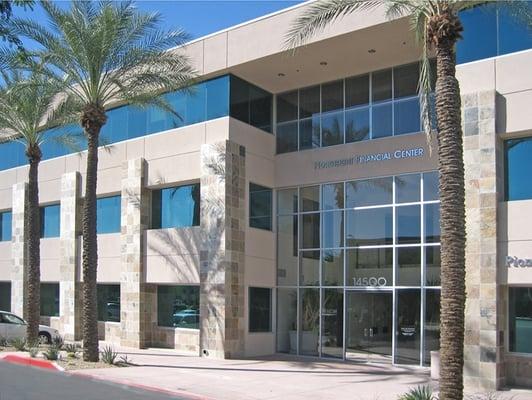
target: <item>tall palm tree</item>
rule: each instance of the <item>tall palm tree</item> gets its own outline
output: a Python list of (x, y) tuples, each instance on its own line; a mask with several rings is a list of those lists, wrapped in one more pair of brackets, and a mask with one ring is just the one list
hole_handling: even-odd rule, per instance
[(34, 40), (43, 48), (31, 55), (49, 64), (48, 75), (66, 95), (80, 105), (79, 120), (87, 140), (87, 162), (82, 222), (83, 250), (82, 262), (83, 282), (82, 332), (84, 348), (83, 356), (86, 361), (98, 361), (97, 303), (96, 288), (97, 265), (96, 194), (99, 138), (100, 131), (107, 121), (106, 109), (119, 102), (142, 106), (153, 104), (169, 111), (169, 105), (159, 93), (189, 86), (195, 75), (187, 57), (177, 49), (167, 50), (172, 47), (182, 45), (188, 38), (183, 31), (162, 31), (158, 27), (162, 19), (158, 13), (143, 14), (135, 8), (132, 2), (90, 1), (74, 1), (66, 11), (46, 0), (41, 3), (50, 25), (46, 27), (29, 20), (13, 19), (12, 24), (17, 34)]
[(27, 320), (27, 340), (34, 343), (38, 340), (40, 312), (40, 215), (38, 185), (38, 168), (42, 157), (41, 146), (45, 141), (53, 140), (67, 145), (74, 144), (74, 136), (62, 135), (49, 136), (44, 129), (45, 125), (54, 125), (65, 123), (68, 113), (66, 104), (57, 101), (56, 85), (52, 84), (36, 72), (28, 76), (24, 76), (19, 70), (2, 71), (2, 79), (3, 83), (0, 89), (0, 130), (3, 136), (0, 141), (13, 141), (21, 143), (24, 147), (29, 164), (28, 183), (28, 195), (26, 203), (27, 216), (25, 219), (28, 261), (27, 286), (27, 296), (24, 304), (25, 316)]
[(434, 50), (436, 61), (435, 104), (439, 163), (441, 214), (441, 336), (440, 399), (446, 400), (463, 398), (463, 363), (465, 288), (465, 203), (463, 148), (461, 121), (461, 105), (459, 84), (455, 76), (456, 61), (455, 45), (460, 38), (463, 28), (458, 15), (460, 11), (480, 5), (487, 1), (435, 0), (320, 0), (308, 6), (303, 15), (294, 22), (287, 35), (286, 42), (287, 47), (294, 48), (303, 44), (313, 35), (342, 16), (365, 10), (369, 10), (384, 6), (387, 18), (408, 17), (422, 49), (419, 87), (425, 132), (434, 134), (430, 116), (431, 71), (428, 54)]

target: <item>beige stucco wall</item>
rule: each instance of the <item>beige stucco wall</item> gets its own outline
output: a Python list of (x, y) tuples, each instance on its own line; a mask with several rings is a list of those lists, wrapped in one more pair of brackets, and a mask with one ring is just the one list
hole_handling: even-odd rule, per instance
[(46, 282), (58, 282), (61, 280), (60, 275), (60, 238), (43, 238), (40, 242), (40, 249), (41, 261), (40, 265), (41, 275), (41, 281)]
[(11, 279), (12, 252), (11, 251), (11, 241), (4, 241), (0, 243), (0, 281), (10, 281)]

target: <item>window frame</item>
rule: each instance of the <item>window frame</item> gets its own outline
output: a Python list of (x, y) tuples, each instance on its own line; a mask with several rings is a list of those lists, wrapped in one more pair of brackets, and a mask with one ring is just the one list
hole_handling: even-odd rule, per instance
[[(179, 229), (197, 227), (201, 225), (201, 186), (200, 182), (192, 182), (190, 183), (185, 183), (173, 186), (165, 186), (151, 189), (151, 200), (150, 221), (149, 228), (150, 230), (169, 229)], [(192, 224), (188, 225), (171, 225), (163, 224), (162, 211), (163, 213), (163, 191), (168, 190), (176, 190), (187, 187), (191, 187), (191, 198), (196, 201), (192, 215)], [(158, 207), (159, 215), (155, 215), (157, 210), (155, 207), (155, 203), (154, 199), (158, 195)], [(194, 199), (192, 195), (194, 191), (194, 186), (197, 186), (198, 199)], [(195, 214), (197, 208), (197, 217)], [(197, 223), (193, 222), (197, 221)]]
[[(266, 231), (273, 231), (273, 189), (266, 186), (261, 185), (254, 183), (250, 181), (248, 187), (249, 198), (248, 201), (248, 226), (251, 228), (258, 229)], [(252, 215), (253, 201), (252, 196), (257, 193), (269, 193), (269, 215)], [(270, 220), (267, 228), (262, 227), (253, 225), (252, 221), (260, 220), (264, 220), (266, 219)], [(255, 186), (255, 190), (251, 189)]]
[[(248, 334), (257, 334), (272, 333), (274, 329), (273, 322), (273, 288), (262, 286), (249, 286), (248, 289)], [(269, 317), (268, 324), (268, 330), (254, 330), (251, 325), (252, 321), (251, 315), (252, 311), (252, 300), (251, 302), (252, 294), (252, 289), (267, 290), (269, 294), (269, 304), (268, 313)]]

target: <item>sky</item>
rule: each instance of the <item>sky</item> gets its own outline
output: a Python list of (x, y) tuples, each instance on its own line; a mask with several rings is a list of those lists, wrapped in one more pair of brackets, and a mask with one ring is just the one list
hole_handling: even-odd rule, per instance
[[(154, 0), (139, 0), (134, 2), (140, 10), (147, 11), (159, 11), (163, 17), (163, 28), (170, 30), (178, 28), (182, 28), (194, 39), (229, 27), (303, 2), (304, 1), (280, 0)], [(44, 23), (44, 14), (38, 5), (32, 11), (19, 8), (15, 8), (13, 14), (17, 16), (25, 16)], [(68, 8), (69, 1), (58, 0), (57, 3)]]

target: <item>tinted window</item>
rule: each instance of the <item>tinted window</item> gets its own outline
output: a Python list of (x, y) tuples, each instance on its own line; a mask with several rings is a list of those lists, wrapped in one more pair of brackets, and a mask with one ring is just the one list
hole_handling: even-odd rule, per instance
[(392, 69), (388, 70), (375, 72), (372, 75), (372, 101), (375, 102), (387, 100), (392, 98)]
[(97, 199), (97, 233), (100, 234), (120, 232), (121, 226), (121, 195), (116, 196), (106, 197)]
[(152, 191), (152, 229), (177, 228), (192, 226), (199, 226), (200, 222), (200, 184), (194, 184), (155, 190)]
[(120, 285), (106, 284), (97, 284), (97, 299), (98, 321), (120, 322)]
[(511, 352), (532, 353), (532, 342), (530, 339), (532, 336), (532, 288), (528, 287), (509, 287), (509, 348)]
[(383, 245), (392, 244), (393, 238), (393, 214), (391, 206), (382, 208), (350, 210), (346, 212), (346, 243), (349, 247), (372, 245)]
[(393, 178), (390, 177), (365, 180), (359, 180), (348, 182), (346, 184), (346, 208), (388, 204), (392, 204), (393, 200)]
[(11, 309), (11, 282), (0, 282), (0, 311), (8, 311), (8, 313)]
[(265, 288), (249, 287), (249, 332), (271, 332), (271, 289)]
[(532, 164), (530, 161), (532, 154), (532, 138), (526, 138), (522, 139), (507, 140), (505, 144), (506, 160), (505, 182), (506, 186), (506, 200), (510, 201), (517, 200), (532, 199), (532, 187), (531, 183), (532, 169)]
[(0, 213), (0, 241), (11, 241), (12, 237), (12, 213), (7, 211), (5, 212)]
[(272, 95), (269, 93), (235, 76), (231, 76), (230, 105), (230, 115), (234, 118), (238, 119), (251, 125), (269, 132), (271, 132), (272, 104)]
[(341, 80), (322, 85), (322, 112), (326, 112), (342, 110), (344, 107), (344, 99), (343, 84), (343, 80)]
[(162, 326), (198, 329), (199, 325), (199, 286), (167, 286), (159, 285), (157, 288), (157, 307), (158, 325)]
[(250, 183), (249, 190), (249, 221), (250, 227), (267, 230), (272, 230), (272, 189), (262, 186)]
[(45, 206), (40, 208), (41, 237), (43, 238), (60, 237), (60, 207), (59, 203), (54, 205)]
[(394, 68), (393, 72), (394, 76), (394, 98), (399, 98), (409, 96), (414, 96), (417, 94), (417, 90), (419, 78), (419, 64), (417, 63), (407, 65)]
[(277, 95), (276, 103), (277, 111), (277, 122), (283, 122), (297, 120), (298, 118), (298, 90), (294, 91)]
[(364, 75), (362, 76), (354, 77), (345, 80), (345, 92), (346, 108), (356, 106), (365, 105), (369, 103), (369, 75)]
[(59, 283), (41, 283), (41, 293), (40, 315), (43, 316), (59, 316)]

